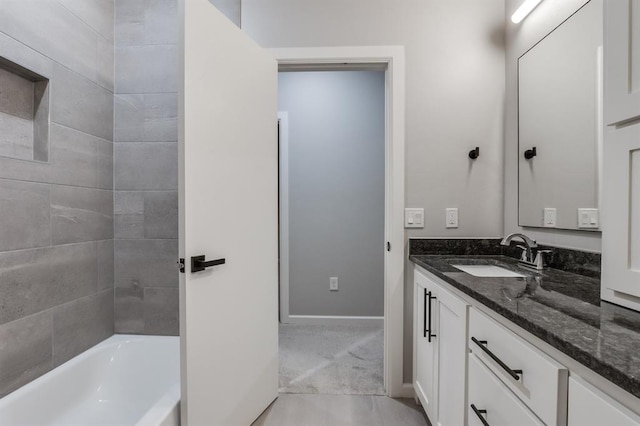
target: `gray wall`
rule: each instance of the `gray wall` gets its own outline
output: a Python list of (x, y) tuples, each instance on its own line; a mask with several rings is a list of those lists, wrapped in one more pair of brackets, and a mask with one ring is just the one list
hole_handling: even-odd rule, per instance
[(597, 252), (601, 251), (601, 236), (600, 232), (558, 230), (541, 228), (523, 228), (518, 226), (518, 89), (517, 59), (537, 42), (578, 9), (585, 4), (587, 0), (570, 0), (559, 2), (543, 2), (523, 21), (518, 25), (512, 23), (509, 18), (520, 4), (520, 0), (507, 0), (506, 5), (506, 106), (505, 139), (505, 158), (504, 171), (505, 175), (504, 196), (504, 212), (505, 232), (524, 232), (542, 243), (554, 246), (564, 247)]
[(178, 31), (177, 0), (115, 0), (115, 11), (114, 184), (115, 245), (115, 330), (119, 333), (129, 333), (178, 335), (178, 272), (176, 264), (178, 256), (178, 174), (177, 141)]
[[(316, 1), (286, 0), (242, 0), (242, 29), (264, 47), (404, 45), (406, 58), (406, 206), (425, 208), (425, 228), (407, 231), (407, 237), (497, 237), (503, 234), (503, 191), (505, 62), (504, 43), (504, 0), (459, 0), (451, 1), (429, 0), (338, 0)], [(412, 324), (413, 306), (411, 264), (406, 262), (405, 313), (404, 380), (411, 382)], [(460, 227), (456, 229), (445, 229), (445, 211), (446, 207), (458, 207)], [(480, 145), (482, 155), (474, 162), (467, 157), (468, 150)]]
[[(383, 71), (334, 71), (330, 72), (279, 72), (279, 110), (288, 112), (289, 134), (289, 285), (290, 315), (382, 316), (384, 311), (384, 228), (385, 76)], [(329, 277), (338, 277), (339, 291), (329, 291)]]
[(113, 2), (98, 0), (18, 0), (3, 1), (0, 16), (0, 56), (50, 79), (51, 118), (48, 163), (0, 157), (0, 397), (14, 390), (113, 334), (113, 126)]

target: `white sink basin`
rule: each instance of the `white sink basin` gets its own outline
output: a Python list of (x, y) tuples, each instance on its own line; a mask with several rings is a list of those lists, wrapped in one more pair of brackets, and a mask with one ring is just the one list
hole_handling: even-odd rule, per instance
[(462, 271), (474, 276), (479, 277), (525, 277), (526, 275), (518, 273), (502, 267), (494, 265), (454, 265), (456, 264), (450, 265)]

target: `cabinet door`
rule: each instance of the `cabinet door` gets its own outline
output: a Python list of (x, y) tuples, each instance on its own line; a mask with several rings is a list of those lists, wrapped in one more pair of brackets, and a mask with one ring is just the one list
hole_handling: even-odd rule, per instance
[(626, 121), (640, 116), (640, 0), (606, 0), (604, 4), (604, 25), (605, 101), (605, 122), (609, 125)]
[[(640, 297), (640, 123), (607, 132), (604, 150), (603, 168), (604, 176), (603, 182), (602, 243), (602, 298), (638, 310)], [(635, 296), (634, 298), (620, 297), (620, 294)]]
[(467, 332), (467, 306), (464, 302), (443, 289), (439, 289), (437, 301), (437, 313), (436, 317), (437, 329), (438, 372), (437, 384), (438, 404), (437, 426), (460, 426), (465, 425), (466, 371), (467, 350), (466, 346)]
[[(429, 305), (430, 300), (429, 295), (434, 296), (433, 292), (434, 288), (428, 279), (417, 271), (415, 275), (414, 312), (415, 357), (414, 368), (414, 385), (415, 391), (429, 419), (433, 421), (437, 418), (436, 407), (436, 377), (435, 373), (437, 365), (435, 346), (436, 340), (430, 337), (429, 321), (430, 317), (432, 330), (435, 323), (433, 316), (434, 312)], [(432, 306), (436, 301), (431, 301)]]
[(568, 426), (598, 426), (605, 425), (628, 426), (640, 426), (640, 417), (634, 414), (598, 390), (579, 379), (572, 376), (569, 380), (569, 387)]

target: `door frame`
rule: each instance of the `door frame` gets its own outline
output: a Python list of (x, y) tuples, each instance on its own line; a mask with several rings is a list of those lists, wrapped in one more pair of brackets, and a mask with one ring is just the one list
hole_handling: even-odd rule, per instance
[[(404, 336), (404, 269), (405, 249), (404, 245), (405, 153), (405, 62), (403, 46), (362, 46), (346, 47), (330, 47), (272, 48), (268, 49), (277, 60), (278, 64), (312, 70), (316, 67), (325, 67), (333, 65), (341, 67), (374, 65), (386, 67), (385, 72), (385, 238), (391, 245), (391, 251), (385, 251), (384, 264), (384, 385), (387, 395), (391, 397), (413, 397), (412, 386), (404, 386), (403, 379)], [(288, 301), (288, 279), (281, 280), (281, 301)], [(288, 303), (281, 307), (281, 317), (289, 318)], [(281, 260), (281, 267), (288, 264)]]

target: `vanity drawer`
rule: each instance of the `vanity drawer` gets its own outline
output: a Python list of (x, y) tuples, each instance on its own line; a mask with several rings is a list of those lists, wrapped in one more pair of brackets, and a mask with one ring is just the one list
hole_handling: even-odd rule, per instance
[(550, 358), (512, 332), (472, 307), (470, 311), (470, 334), (469, 347), (472, 353), (476, 355), (512, 391), (548, 426), (562, 426), (566, 425), (567, 389), (568, 372), (566, 368)]
[[(469, 426), (483, 426), (487, 424), (491, 426), (545, 426), (508, 388), (473, 354), (469, 354), (468, 373), (469, 371), (468, 420)], [(480, 418), (484, 418), (485, 424)]]

